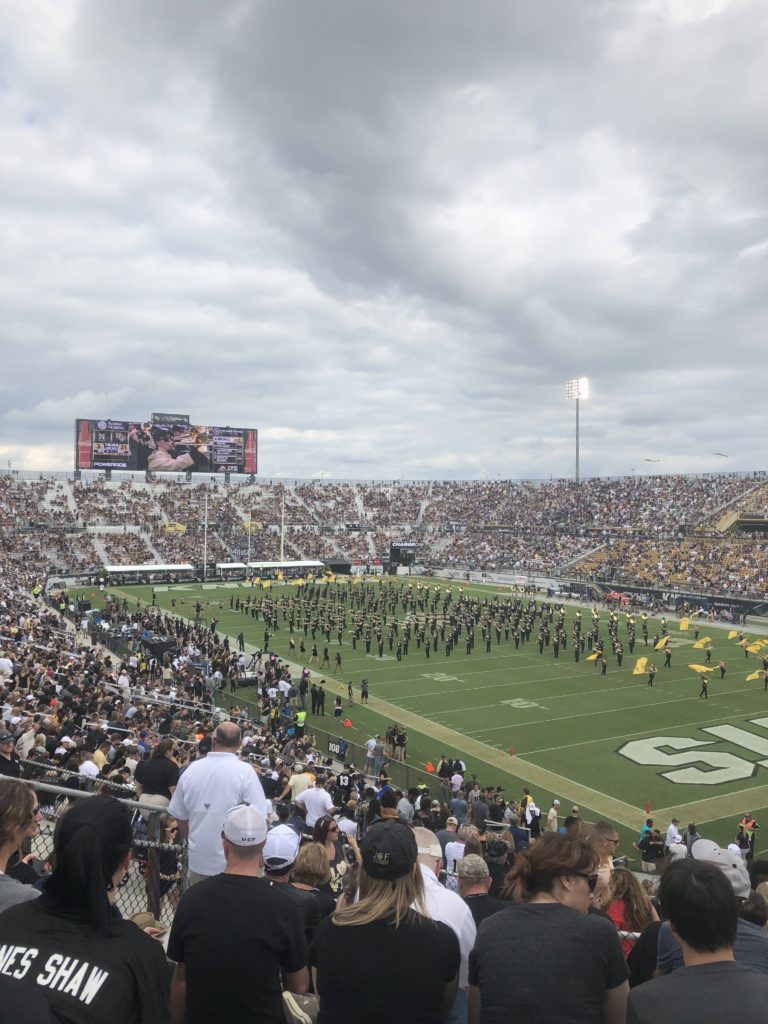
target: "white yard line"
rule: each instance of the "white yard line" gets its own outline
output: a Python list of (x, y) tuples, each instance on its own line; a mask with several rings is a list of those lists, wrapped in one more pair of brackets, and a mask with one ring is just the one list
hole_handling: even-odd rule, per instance
[[(646, 708), (685, 701), (698, 700), (693, 695), (664, 701), (659, 701), (644, 705), (626, 706), (621, 708), (590, 712), (552, 718), (533, 720), (476, 731), (468, 735), (479, 736), (509, 728), (528, 727), (539, 724), (544, 724), (584, 717), (596, 717), (600, 715), (618, 714), (623, 712), (645, 710)], [(724, 696), (743, 692), (743, 689), (728, 691), (720, 691), (717, 696)], [(592, 742), (597, 743), (601, 742), (600, 737), (594, 737)], [(680, 728), (677, 726), (669, 726), (668, 728)]]

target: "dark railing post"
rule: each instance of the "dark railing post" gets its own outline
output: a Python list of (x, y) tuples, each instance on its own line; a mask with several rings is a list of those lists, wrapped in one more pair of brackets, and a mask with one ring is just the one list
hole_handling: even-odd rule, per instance
[(147, 899), (147, 908), (158, 921), (160, 917), (160, 852), (156, 844), (161, 843), (163, 838), (160, 829), (160, 820), (161, 812), (154, 812), (146, 815), (147, 837), (150, 843), (147, 849), (145, 883)]

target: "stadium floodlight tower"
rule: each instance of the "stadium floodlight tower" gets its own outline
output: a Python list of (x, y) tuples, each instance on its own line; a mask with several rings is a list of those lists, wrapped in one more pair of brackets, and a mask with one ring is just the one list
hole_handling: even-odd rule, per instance
[(589, 397), (589, 379), (585, 377), (569, 379), (565, 384), (566, 392), (566, 398), (575, 400), (576, 414), (575, 441), (575, 482), (578, 487), (580, 480), (579, 455), (579, 445), (580, 441), (579, 432), (579, 407), (580, 399), (584, 399)]

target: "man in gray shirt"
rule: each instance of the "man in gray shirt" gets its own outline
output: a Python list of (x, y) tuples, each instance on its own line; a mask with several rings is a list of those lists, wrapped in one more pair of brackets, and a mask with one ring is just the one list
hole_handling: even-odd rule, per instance
[[(736, 900), (745, 900), (750, 892), (750, 880), (746, 866), (741, 857), (721, 848), (711, 840), (699, 838), (692, 848), (692, 860), (698, 863), (711, 865), (719, 869), (730, 884)], [(733, 947), (733, 958), (746, 967), (768, 975), (768, 932), (739, 917)], [(682, 948), (676, 940), (669, 921), (664, 921), (659, 932), (657, 948), (657, 969), (660, 974), (667, 974), (682, 968), (684, 960)], [(692, 861), (683, 858), (683, 863)]]
[(673, 1018), (676, 1024), (703, 1024), (731, 1011), (741, 1024), (765, 1024), (768, 999), (768, 977), (737, 962), (733, 956), (737, 933), (737, 900), (732, 886), (722, 870), (712, 864), (686, 859), (670, 865), (662, 877), (660, 888), (661, 907), (675, 941), (681, 949), (684, 966), (671, 973), (630, 990), (627, 1024), (653, 1024)]
[(409, 824), (413, 824), (414, 812), (414, 805), (416, 797), (418, 791), (414, 789), (409, 789), (407, 794), (402, 795), (397, 804), (396, 809), (401, 820)]
[(481, 788), (479, 797), (471, 803), (470, 810), (471, 821), (482, 835), (485, 831), (485, 823), (489, 816), (490, 811), (486, 799), (486, 791)]

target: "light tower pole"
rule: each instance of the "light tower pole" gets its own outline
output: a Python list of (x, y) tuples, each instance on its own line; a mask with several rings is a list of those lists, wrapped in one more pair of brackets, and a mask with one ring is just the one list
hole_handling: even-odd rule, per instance
[(589, 379), (585, 377), (569, 379), (565, 384), (566, 392), (566, 399), (575, 399), (576, 415), (575, 440), (575, 482), (578, 487), (580, 480), (579, 453), (579, 407), (580, 399), (589, 397)]

